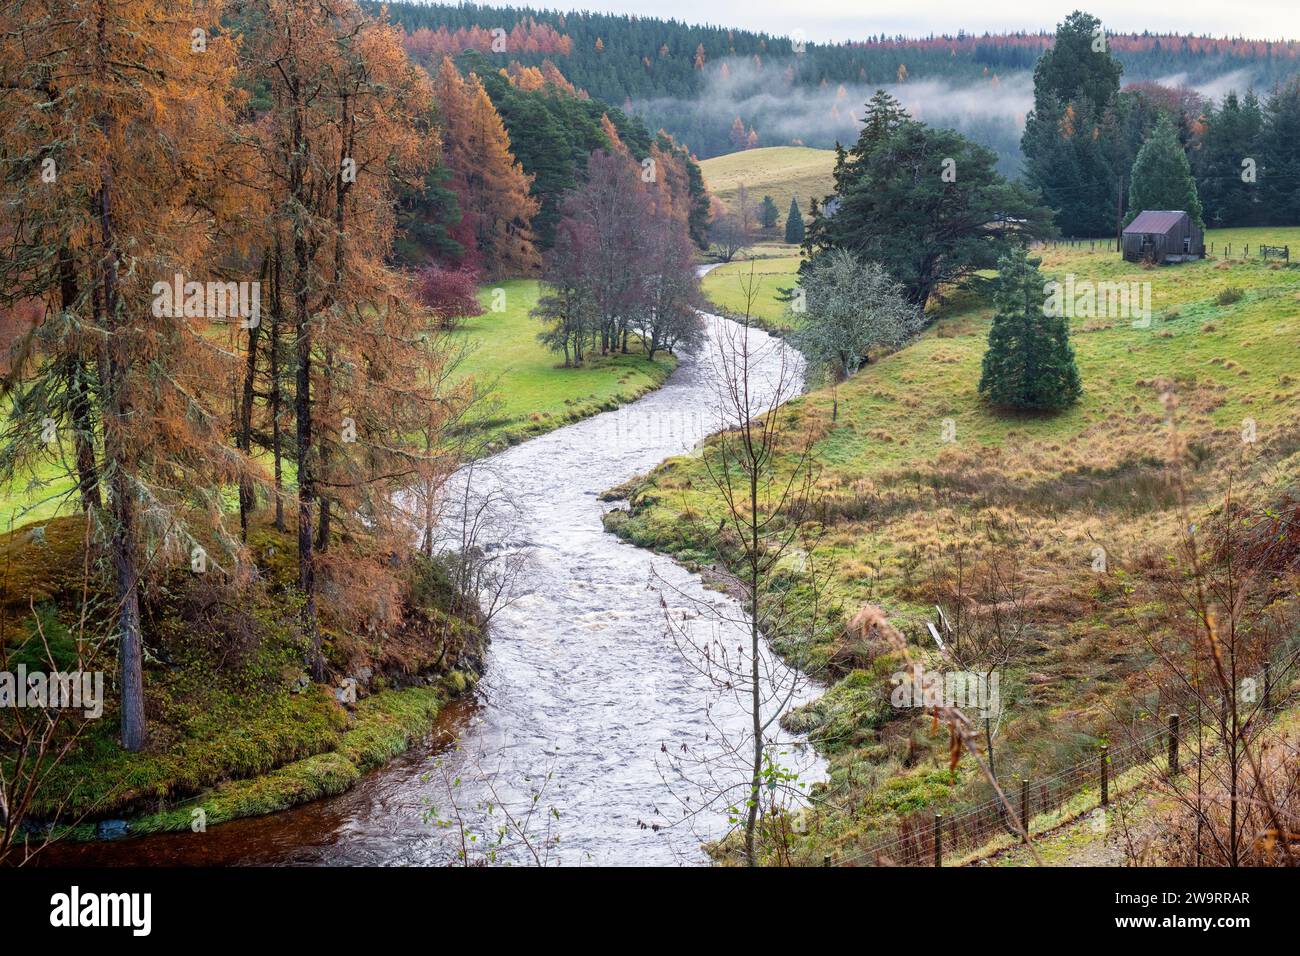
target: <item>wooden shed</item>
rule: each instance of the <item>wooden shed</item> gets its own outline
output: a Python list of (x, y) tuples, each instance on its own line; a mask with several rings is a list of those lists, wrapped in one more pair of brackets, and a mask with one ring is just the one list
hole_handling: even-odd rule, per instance
[(1186, 211), (1168, 210), (1143, 210), (1123, 231), (1122, 240), (1123, 255), (1126, 260), (1137, 262), (1149, 260), (1158, 263), (1187, 261), (1201, 258), (1204, 253), (1204, 233)]

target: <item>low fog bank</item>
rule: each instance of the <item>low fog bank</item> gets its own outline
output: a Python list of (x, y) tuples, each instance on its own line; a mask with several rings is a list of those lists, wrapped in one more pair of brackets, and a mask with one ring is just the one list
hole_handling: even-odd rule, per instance
[[(852, 144), (858, 136), (865, 104), (879, 87), (897, 97), (913, 116), (931, 125), (955, 129), (999, 154), (998, 170), (1009, 177), (1019, 176), (1022, 164), (1019, 142), (1033, 99), (1033, 78), (1029, 70), (967, 79), (907, 78), (889, 84), (813, 84), (798, 75), (798, 60), (770, 61), (760, 65), (741, 57), (712, 64), (703, 92), (695, 99), (663, 98), (633, 102), (630, 108), (653, 128), (665, 127), (703, 159), (736, 150), (734, 123), (739, 116), (746, 134), (755, 132), (758, 146), (802, 145), (826, 148)], [(1232, 90), (1242, 93), (1258, 83), (1258, 77), (1250, 69), (1238, 69), (1207, 78), (1199, 77), (1189, 83), (1186, 72), (1158, 77), (1124, 76), (1125, 83), (1148, 81), (1175, 88), (1186, 87), (1215, 102)]]
[(1015, 176), (1020, 168), (1019, 139), (1026, 113), (1032, 105), (1032, 75), (1024, 72), (960, 83), (937, 79), (920, 79), (884, 84), (797, 85), (793, 65), (777, 62), (758, 67), (746, 59), (731, 59), (712, 71), (703, 93), (693, 101), (669, 98), (633, 102), (632, 109), (653, 128), (666, 127), (703, 158), (734, 150), (731, 131), (738, 116), (747, 130), (754, 129), (760, 146), (801, 145), (827, 148), (856, 141), (866, 103), (880, 87), (897, 97), (914, 117), (936, 126), (955, 128), (998, 153), (1001, 172)]

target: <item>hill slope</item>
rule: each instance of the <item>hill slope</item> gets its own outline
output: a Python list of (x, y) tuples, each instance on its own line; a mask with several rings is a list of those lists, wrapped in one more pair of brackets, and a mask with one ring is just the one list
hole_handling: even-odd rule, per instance
[[(878, 604), (926, 649), (924, 623), (935, 605), (967, 607), (980, 587), (1002, 596), (1012, 579), (1010, 602), (1024, 614), (1018, 649), (1004, 676), (997, 764), (1000, 779), (1041, 778), (1080, 759), (1096, 741), (1116, 734), (1115, 717), (1148, 689), (1149, 672), (1159, 669), (1146, 638), (1162, 628), (1164, 557), (1186, 523), (1179, 506), (1180, 490), (1195, 521), (1232, 495), (1264, 510), (1300, 478), (1300, 395), (1293, 362), (1300, 269), (1265, 262), (1218, 259), (1148, 270), (1086, 246), (1041, 249), (1044, 275), (1076, 274), (1077, 281), (1150, 282), (1153, 316), (1144, 327), (1123, 318), (1075, 317), (1070, 330), (1086, 392), (1079, 406), (1052, 417), (1000, 415), (985, 407), (976, 391), (991, 313), (988, 302), (962, 292), (937, 309), (933, 326), (915, 344), (873, 363), (838, 387), (838, 416), (831, 388), (811, 391), (784, 406), (790, 431), (783, 465), (790, 468), (810, 435), (817, 471), (819, 542), (812, 555), (843, 608)], [(839, 680), (792, 724), (827, 742), (832, 801), (857, 811), (821, 821), (823, 836), (810, 840), (809, 860), (820, 859), (827, 836), (837, 852), (848, 852), (907, 813), (955, 810), (987, 797), (981, 779), (965, 763), (948, 775), (946, 735), (888, 708), (889, 661), (876, 662), (870, 645), (841, 633), (815, 646), (785, 646)], [(720, 505), (705, 466), (704, 453), (666, 461), (632, 491), (629, 510), (610, 512), (606, 525), (636, 543), (700, 564), (717, 560), (727, 541), (709, 532)], [(1296, 242), (1295, 229), (1211, 232), (1217, 247)], [(1190, 449), (1176, 488), (1165, 463), (1170, 447)], [(1165, 393), (1176, 395), (1177, 440), (1171, 444)], [(1130, 728), (1135, 735), (1156, 723), (1148, 710)]]
[(836, 156), (833, 150), (790, 146), (782, 146), (747, 150), (700, 161), (700, 166), (709, 190), (722, 201), (729, 211), (734, 211), (736, 197), (741, 184), (747, 189), (752, 203), (759, 203), (765, 193), (772, 196), (782, 214), (778, 224), (783, 226), (792, 194), (797, 197), (801, 211), (807, 215), (810, 197), (821, 198), (833, 191), (832, 172)]

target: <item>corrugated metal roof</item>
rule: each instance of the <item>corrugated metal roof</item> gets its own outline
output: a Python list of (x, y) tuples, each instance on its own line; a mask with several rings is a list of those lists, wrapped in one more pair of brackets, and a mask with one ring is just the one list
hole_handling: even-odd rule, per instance
[(1126, 233), (1165, 233), (1179, 224), (1182, 219), (1188, 215), (1185, 211), (1151, 210), (1144, 210), (1122, 231)]

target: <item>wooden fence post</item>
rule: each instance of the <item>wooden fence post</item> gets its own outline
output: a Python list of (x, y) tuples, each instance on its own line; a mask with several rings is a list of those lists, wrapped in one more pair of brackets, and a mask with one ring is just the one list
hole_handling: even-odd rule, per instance
[(1021, 824), (1025, 841), (1028, 842), (1029, 822), (1029, 780), (1026, 778), (1022, 778), (1021, 797)]
[(994, 751), (991, 733), (991, 718), (987, 717), (984, 720), (985, 728), (987, 760), (988, 760), (990, 774), (996, 779), (996, 772), (994, 760)]
[(1101, 798), (1100, 802), (1103, 807), (1109, 805), (1108, 778), (1108, 745), (1103, 744), (1100, 749), (1099, 759), (1100, 771)]
[(1168, 771), (1170, 776), (1176, 775), (1179, 771), (1179, 716), (1176, 712), (1168, 717)]
[(935, 812), (933, 823), (934, 861), (934, 867), (942, 867), (942, 814)]

